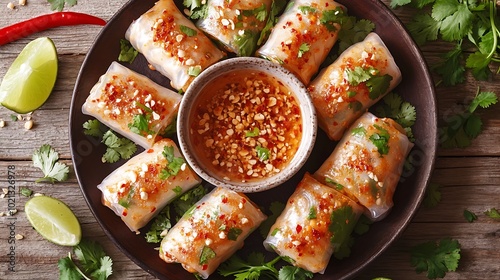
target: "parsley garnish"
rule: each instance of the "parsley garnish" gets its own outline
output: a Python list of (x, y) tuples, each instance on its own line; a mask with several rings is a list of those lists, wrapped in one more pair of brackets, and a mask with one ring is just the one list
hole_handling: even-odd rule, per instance
[(234, 43), (238, 48), (238, 55), (241, 56), (251, 56), (254, 52), (257, 46), (258, 36), (259, 34), (251, 30), (244, 30), (242, 35), (235, 35), (234, 39)]
[(355, 218), (356, 216), (351, 206), (345, 205), (335, 210), (331, 213), (330, 220), (331, 222), (329, 226), (329, 230), (332, 234), (331, 240), (330, 240), (332, 244), (334, 244), (336, 249), (348, 239), (355, 225)]
[(120, 39), (120, 53), (118, 57), (118, 61), (132, 63), (138, 54), (138, 52), (131, 44), (128, 40), (124, 39)]
[(357, 127), (351, 130), (351, 134), (354, 135), (362, 136), (366, 135), (366, 131), (367, 132), (365, 128), (361, 126), (360, 126), (358, 127)]
[(68, 257), (62, 258), (58, 261), (58, 266), (60, 275), (60, 279), (90, 279), (89, 276), (93, 279), (106, 280), (112, 273), (112, 267), (113, 263), (110, 257), (106, 255), (102, 247), (96, 242), (83, 239), (79, 244), (72, 248), (76, 258), (83, 269), (83, 271), (77, 266), (70, 253), (69, 252)]
[(180, 31), (188, 36), (195, 36), (197, 35), (197, 31), (189, 27), (184, 25), (180, 25)]
[(310, 50), (310, 48), (309, 44), (305, 43), (302, 43), (299, 48), (298, 55), (299, 58), (303, 57), (304, 54)]
[(181, 169), (183, 164), (185, 164), (185, 160), (181, 157), (175, 157), (174, 152), (174, 147), (172, 146), (165, 146), (163, 151), (162, 153), (165, 158), (166, 158), (167, 162), (167, 164), (164, 169), (162, 169), (159, 176), (161, 180), (163, 180), (167, 179), (171, 176), (174, 176), (178, 174), (178, 173)]
[(390, 136), (387, 130), (378, 125), (374, 125), (374, 126), (378, 131), (378, 133), (376, 133), (372, 134), (369, 138), (373, 144), (377, 147), (377, 149), (380, 155), (384, 155), (388, 154), (389, 150), (388, 142), (390, 138)]
[(447, 272), (454, 271), (458, 268), (460, 257), (460, 245), (458, 241), (447, 238), (437, 241), (432, 241), (420, 244), (412, 248), (411, 253), (411, 265), (416, 267), (416, 272), (420, 273), (427, 270), (427, 276), (429, 279), (444, 278)]
[(259, 135), (260, 133), (260, 132), (259, 128), (255, 127), (254, 128), (254, 129), (250, 131), (246, 131), (245, 134), (246, 137), (255, 137)]
[[(467, 55), (464, 66), (470, 69), (477, 80), (486, 80), (490, 74), (489, 64), (500, 61), (499, 43), (500, 35), (497, 19), (498, 11), (494, 0), (478, 1), (444, 0), (415, 0), (411, 1), (405, 0), (391, 0), (391, 7), (401, 6), (412, 3), (419, 9), (425, 9), (426, 13), (418, 13), (408, 25), (408, 29), (417, 42), (422, 45), (428, 41), (433, 41), (440, 38), (456, 44), (451, 51), (444, 56), (437, 72), (441, 74), (445, 85), (453, 85), (465, 81), (462, 45), (464, 41), (470, 43), (475, 49), (474, 53)], [(432, 9), (426, 8), (432, 5)]]
[(269, 149), (266, 148), (259, 145), (256, 148), (257, 156), (260, 161), (263, 162), (269, 159), (270, 153)]
[(202, 265), (207, 264), (209, 260), (210, 260), (217, 256), (214, 250), (207, 246), (204, 246), (201, 253), (199, 261), (199, 264)]
[(234, 227), (233, 227), (229, 229), (228, 234), (227, 236), (229, 240), (236, 241), (238, 237), (242, 232), (242, 229)]
[(478, 89), (475, 97), (471, 102), (465, 112), (450, 117), (449, 119), (445, 120), (445, 126), (438, 128), (441, 146), (445, 148), (464, 148), (470, 146), (473, 139), (474, 139), (482, 132), (482, 122), (480, 117), (475, 112), (478, 107), (486, 108), (498, 102), (497, 96), (492, 92), (481, 92), (479, 88)]
[(49, 144), (43, 144), (39, 149), (35, 151), (32, 157), (33, 165), (36, 167), (41, 169), (44, 175), (44, 177), (38, 179), (34, 182), (49, 182), (53, 183), (67, 180), (69, 172), (69, 168), (66, 164), (59, 162), (59, 155)]
[(202, 69), (200, 65), (196, 65), (198, 66), (190, 66), (188, 69), (188, 75), (191, 76), (196, 77), (200, 74)]

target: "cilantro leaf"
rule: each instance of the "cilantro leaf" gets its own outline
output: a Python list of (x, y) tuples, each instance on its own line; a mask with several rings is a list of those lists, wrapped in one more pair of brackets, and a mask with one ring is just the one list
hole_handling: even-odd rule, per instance
[(273, 26), (277, 23), (278, 19), (278, 15), (285, 7), (287, 3), (286, 0), (273, 0), (271, 4), (270, 13), (267, 19), (266, 25), (263, 28), (257, 41), (257, 45), (261, 45), (267, 38), (268, 37)]
[(460, 246), (459, 241), (446, 238), (435, 242), (437, 241), (431, 241), (414, 246), (411, 251), (411, 265), (416, 267), (416, 272), (419, 273), (426, 271), (428, 279), (443, 278), (446, 274), (446, 272), (455, 271), (458, 266), (460, 258)]
[(58, 11), (62, 11), (64, 8), (66, 3), (69, 7), (71, 7), (77, 4), (77, 0), (47, 0), (47, 2), (51, 4), (51, 10), (53, 11), (57, 10)]
[(216, 257), (216, 254), (214, 250), (207, 246), (204, 246), (201, 253), (199, 261), (199, 264), (202, 265), (206, 264), (212, 259)]
[(87, 135), (99, 138), (103, 136), (103, 132), (101, 129), (101, 123), (97, 120), (93, 119), (95, 120), (90, 120), (86, 121), (83, 125), (84, 130), (84, 134)]
[(206, 17), (208, 13), (208, 6), (205, 1), (201, 0), (184, 0), (183, 3), (184, 6), (189, 9), (189, 13), (188, 16), (192, 19), (201, 19), (206, 18)]
[(79, 271), (79, 270), (70, 257), (65, 257), (58, 260), (59, 275), (60, 279), (73, 280), (78, 280), (82, 279), (82, 277)]
[(477, 215), (474, 213), (466, 209), (465, 208), (463, 214), (465, 219), (470, 223), (471, 223), (475, 220), (477, 220)]
[(354, 232), (358, 235), (362, 235), (368, 232), (370, 225), (373, 224), (373, 221), (369, 219), (366, 215), (361, 215), (354, 228)]
[(30, 197), (32, 195), (33, 191), (25, 187), (21, 187), (20, 192), (20, 194), (26, 197)]
[(472, 142), (482, 131), (482, 122), (479, 116), (475, 112), (478, 107), (487, 108), (498, 102), (497, 96), (491, 92), (481, 92), (479, 88), (478, 89), (475, 97), (471, 102), (465, 112), (450, 117), (444, 122), (446, 122), (444, 126), (439, 128), (439, 133), (441, 145), (446, 148), (464, 148), (470, 146)]
[(389, 150), (388, 141), (389, 143), (390, 136), (387, 130), (377, 125), (373, 125), (378, 131), (377, 133), (373, 133), (369, 138), (373, 144), (377, 147), (377, 149), (380, 155), (384, 155), (388, 154)]
[(408, 102), (404, 101), (401, 96), (393, 92), (389, 92), (382, 100), (375, 109), (375, 111), (379, 117), (386, 117), (390, 118), (394, 120), (399, 124), (406, 130), (408, 138), (414, 142), (413, 135), (411, 128), (414, 124), (416, 120), (416, 111), (415, 107)]
[(457, 44), (454, 49), (444, 54), (442, 61), (434, 67), (435, 72), (439, 74), (442, 78), (443, 84), (447, 86), (450, 85), (455, 85), (463, 82), (465, 79), (464, 72), (465, 74), (465, 67), (462, 65), (463, 53), (461, 46), (461, 44)]
[(225, 277), (230, 276), (235, 276), (235, 280), (256, 280), (260, 278), (265, 279), (278, 279), (279, 272), (273, 265), (283, 258), (279, 256), (269, 262), (265, 262), (264, 254), (260, 253), (253, 252), (249, 254), (247, 261), (245, 261), (235, 254), (232, 256), (225, 262), (220, 265), (218, 269), (219, 274)]
[(259, 145), (255, 148), (256, 150), (257, 156), (260, 161), (263, 162), (269, 159), (270, 155), (270, 153), (269, 149), (266, 148)]
[(283, 266), (279, 271), (279, 280), (304, 280), (313, 278), (313, 273), (299, 267), (293, 266)]
[(427, 188), (423, 202), (424, 206), (429, 207), (434, 207), (440, 202), (441, 198), (441, 193), (440, 191), (441, 185), (440, 185), (436, 183), (430, 183)]
[(265, 221), (260, 224), (259, 230), (261, 234), (265, 239), (267, 236), (272, 226), (285, 207), (285, 204), (281, 202), (277, 201), (270, 203), (269, 209), (271, 213)]
[(320, 18), (320, 23), (325, 26), (328, 30), (332, 32), (337, 31), (336, 23), (341, 25), (346, 15), (344, 11), (341, 7), (336, 7), (335, 9), (331, 10), (324, 10)]
[(242, 229), (234, 227), (233, 227), (229, 229), (227, 237), (228, 237), (228, 240), (236, 241), (238, 237), (242, 232)]
[(123, 137), (119, 138), (112, 130), (108, 130), (103, 136), (102, 142), (108, 147), (105, 153), (102, 158), (102, 162), (114, 163), (120, 159), (120, 158), (125, 159), (129, 158), (136, 152), (137, 148), (133, 142), (128, 139)]
[(135, 59), (138, 54), (138, 52), (131, 44), (128, 40), (124, 39), (120, 39), (120, 53), (118, 57), (118, 61), (132, 63)]
[(340, 54), (344, 51), (350, 46), (354, 44), (362, 41), (368, 34), (374, 30), (375, 24), (369, 20), (363, 19), (358, 20), (355, 16), (346, 16), (342, 22), (342, 27), (338, 34), (338, 49), (337, 53)]
[(83, 239), (80, 243), (73, 248), (74, 253), (77, 259), (83, 268), (83, 271), (79, 268), (71, 258), (71, 253), (69, 253), (68, 257), (63, 258), (58, 261), (58, 265), (60, 274), (60, 279), (68, 279), (72, 280), (81, 279), (89, 279), (86, 275), (90, 275), (92, 279), (105, 280), (112, 274), (112, 267), (113, 263), (110, 257), (106, 255), (102, 247), (97, 243)]
[(59, 182), (67, 180), (69, 171), (69, 168), (66, 164), (59, 162), (59, 155), (49, 144), (43, 144), (39, 149), (35, 151), (32, 157), (33, 165), (36, 167), (41, 169), (44, 175), (45, 176), (35, 181), (38, 182), (45, 182), (43, 181), (54, 183), (57, 181)]
[(455, 0), (436, 0), (432, 9), (432, 17), (441, 22), (440, 31), (443, 39), (447, 41), (454, 41), (459, 40), (466, 36), (472, 27), (472, 23), (473, 15), (469, 9), (467, 1), (463, 2), (459, 2)]
[(151, 243), (157, 243), (161, 242), (163, 235), (161, 234), (168, 230), (172, 227), (172, 224), (170, 218), (170, 207), (166, 206), (154, 219), (148, 232), (146, 232), (145, 236), (146, 242)]
[(242, 35), (236, 35), (235, 34), (234, 43), (238, 48), (238, 52), (237, 52), (239, 56), (252, 56), (257, 47), (258, 36), (259, 34), (251, 30), (244, 30)]
[(491, 218), (496, 219), (500, 219), (500, 213), (496, 208), (492, 208), (484, 212), (484, 214)]
[(259, 136), (260, 132), (259, 128), (255, 127), (254, 128), (253, 130), (246, 131), (245, 134), (246, 137), (254, 137)]
[(372, 76), (366, 83), (370, 91), (369, 96), (372, 99), (376, 99), (378, 98), (386, 93), (390, 85), (391, 80), (393, 79), (391, 75), (386, 74), (382, 76)]
[(181, 216), (185, 213), (199, 200), (208, 192), (207, 188), (201, 185), (191, 189), (182, 195), (180, 196), (171, 203), (171, 205), (177, 214), (177, 216), (176, 220), (179, 220)]
[(331, 222), (329, 226), (329, 231), (333, 234), (330, 241), (335, 246), (336, 250), (341, 246), (344, 241), (348, 240), (349, 237), (355, 225), (354, 221), (356, 216), (351, 206), (346, 205), (339, 208), (335, 210), (331, 213), (330, 220)]
[(437, 40), (439, 32), (441, 26), (441, 22), (437, 21), (433, 18), (429, 14), (419, 13), (409, 22), (407, 26), (410, 33), (415, 40), (418, 45), (422, 45), (429, 41)]
[(369, 68), (365, 68), (358, 66), (357, 66), (353, 69), (347, 68), (345, 71), (348, 83), (354, 86), (356, 86), (360, 84), (361, 83), (368, 81), (372, 76), (370, 72), (373, 69)]
[(175, 157), (174, 152), (174, 147), (172, 146), (165, 146), (163, 151), (162, 154), (165, 158), (167, 160), (167, 164), (163, 170), (162, 168), (160, 175), (160, 179), (164, 180), (169, 178), (170, 176), (174, 176), (178, 174), (185, 162), (184, 158), (180, 157)]
[(184, 25), (180, 25), (180, 31), (188, 36), (195, 36), (197, 35), (197, 31), (189, 27)]
[(188, 72), (187, 72), (189, 76), (196, 77), (200, 74), (202, 69), (200, 65), (195, 65), (197, 66), (191, 66), (188, 68)]
[(304, 54), (310, 50), (310, 48), (309, 44), (305, 43), (302, 43), (299, 48), (298, 55), (299, 58), (303, 57)]

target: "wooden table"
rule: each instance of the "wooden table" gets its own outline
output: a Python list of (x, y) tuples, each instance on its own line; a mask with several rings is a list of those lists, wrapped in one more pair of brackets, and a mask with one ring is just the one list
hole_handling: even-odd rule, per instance
[[(442, 200), (436, 208), (421, 208), (401, 238), (388, 250), (363, 272), (359, 279), (370, 279), (381, 276), (397, 279), (427, 279), (425, 274), (416, 274), (414, 268), (410, 266), (410, 247), (426, 241), (449, 237), (459, 240), (462, 247), (460, 265), (456, 272), (447, 274), (446, 279), (500, 279), (500, 222), (481, 214), (492, 207), (500, 208), (500, 114), (498, 105), (479, 113), (484, 121), (484, 131), (468, 149), (439, 149), (435, 170), (432, 181), (441, 184)], [(0, 77), (4, 76), (10, 64), (27, 43), (37, 37), (48, 36), (53, 39), (58, 50), (60, 65), (58, 79), (53, 92), (47, 103), (33, 113), (34, 127), (30, 130), (25, 130), (23, 121), (11, 121), (9, 110), (0, 107), (0, 118), (6, 121), (6, 126), (0, 129), (0, 186), (6, 189), (8, 166), (14, 166), (16, 173), (16, 192), (23, 186), (36, 192), (57, 197), (68, 204), (80, 220), (84, 236), (99, 241), (114, 261), (114, 273), (111, 279), (154, 279), (151, 275), (141, 269), (116, 248), (100, 228), (85, 202), (73, 172), (67, 182), (52, 185), (33, 183), (42, 173), (30, 162), (33, 151), (46, 143), (50, 144), (58, 151), (63, 162), (71, 166), (71, 159), (68, 136), (68, 123), (71, 95), (80, 66), (95, 37), (102, 28), (93, 26), (79, 26), (52, 29), (0, 47)], [(23, 211), (27, 198), (18, 194), (15, 198), (15, 207), (19, 212), (11, 217), (0, 217), (0, 279), (58, 279), (57, 261), (68, 254), (70, 248), (58, 246), (46, 241), (30, 226)], [(440, 87), (436, 89), (440, 122), (463, 109), (473, 97), (477, 87), (500, 94), (499, 75), (489, 81), (478, 83), (468, 74), (466, 83), (452, 87)], [(14, 10), (7, 9), (5, 0), (0, 9), (0, 26), (6, 26), (32, 17), (51, 12), (49, 5), (45, 0), (28, 0), (26, 7), (17, 5)], [(88, 0), (66, 9), (92, 14), (108, 20), (127, 0)], [(444, 43), (435, 43), (424, 46), (422, 50), (429, 65), (433, 64), (449, 46)], [(10, 249), (9, 239), (11, 222), (15, 222), (15, 234), (23, 235), (24, 239), (16, 241), (14, 250)], [(394, 11), (404, 23), (416, 12), (409, 8), (401, 8)], [(469, 224), (463, 216), (464, 208), (478, 214), (478, 220)], [(8, 272), (11, 251), (15, 252), (15, 272)], [(8, 210), (8, 199), (0, 199), (0, 212)]]

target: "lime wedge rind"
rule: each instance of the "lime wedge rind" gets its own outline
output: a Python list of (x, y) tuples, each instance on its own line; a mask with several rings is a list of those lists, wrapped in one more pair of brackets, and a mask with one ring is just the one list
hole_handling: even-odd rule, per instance
[(53, 42), (49, 37), (43, 37), (32, 41), (24, 48), (9, 68), (0, 85), (0, 104), (9, 109), (18, 113), (27, 113), (36, 110), (46, 102), (52, 91), (57, 77), (58, 67), (58, 62), (57, 51)]
[(28, 219), (31, 224), (40, 235), (46, 239), (56, 244), (64, 246), (75, 246), (81, 241), (81, 228), (77, 218), (68, 206), (59, 200), (46, 196), (32, 197), (25, 205), (25, 211)]

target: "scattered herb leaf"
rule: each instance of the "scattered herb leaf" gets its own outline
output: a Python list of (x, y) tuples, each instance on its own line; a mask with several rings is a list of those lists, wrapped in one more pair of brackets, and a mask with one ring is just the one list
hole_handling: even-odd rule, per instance
[(492, 208), (484, 212), (484, 214), (491, 218), (496, 219), (500, 219), (500, 213), (496, 208)]
[(32, 190), (25, 187), (21, 187), (20, 192), (20, 194), (26, 197), (30, 197), (31, 196), (33, 192)]
[(32, 157), (33, 165), (36, 167), (41, 169), (44, 175), (45, 176), (35, 181), (38, 182), (49, 182), (53, 183), (67, 180), (69, 172), (69, 168), (66, 164), (59, 162), (59, 155), (49, 144), (43, 144), (39, 149), (35, 151)]
[(424, 206), (429, 207), (434, 207), (440, 202), (441, 198), (441, 193), (440, 191), (441, 185), (440, 185), (436, 183), (430, 183), (427, 188), (423, 202)]
[(465, 219), (470, 223), (474, 222), (473, 221), (477, 220), (477, 215), (474, 213), (466, 209), (465, 208), (463, 214)]
[(261, 162), (263, 162), (269, 159), (270, 153), (269, 149), (266, 148), (259, 145), (256, 148), (257, 156)]
[(180, 31), (188, 36), (195, 36), (197, 35), (197, 31), (189, 27), (184, 25), (180, 25)]
[(58, 11), (62, 11), (64, 8), (66, 4), (70, 7), (71, 7), (77, 4), (77, 0), (47, 0), (47, 2), (51, 4), (51, 10), (53, 11), (57, 10)]
[(426, 271), (428, 279), (445, 278), (446, 272), (455, 271), (458, 267), (460, 256), (460, 246), (459, 241), (448, 238), (447, 238), (436, 241), (431, 241), (414, 246), (411, 250), (411, 265), (416, 267), (416, 272), (419, 273)]
[(277, 201), (275, 201), (271, 203), (269, 207), (270, 215), (268, 213), (268, 218), (263, 222), (261, 224), (259, 228), (259, 230), (263, 238), (266, 238), (272, 226), (285, 207), (284, 203)]
[(131, 44), (128, 40), (124, 39), (120, 39), (120, 53), (118, 57), (118, 61), (132, 63), (135, 59), (138, 54), (138, 52)]

